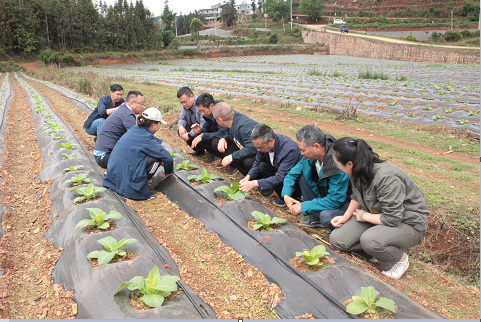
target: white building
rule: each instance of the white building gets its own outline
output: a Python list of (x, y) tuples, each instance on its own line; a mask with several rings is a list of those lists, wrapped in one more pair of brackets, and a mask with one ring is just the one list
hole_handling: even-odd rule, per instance
[(210, 7), (212, 8), (208, 9), (203, 9), (199, 10), (199, 13), (204, 15), (206, 19), (207, 24), (214, 22), (214, 19), (220, 20), (220, 15), (222, 10), (221, 5), (223, 4), (219, 3), (217, 4)]
[(250, 15), (254, 13), (253, 10), (252, 5), (247, 3), (245, 2), (247, 1), (244, 1), (240, 4), (236, 4), (235, 7), (239, 15)]

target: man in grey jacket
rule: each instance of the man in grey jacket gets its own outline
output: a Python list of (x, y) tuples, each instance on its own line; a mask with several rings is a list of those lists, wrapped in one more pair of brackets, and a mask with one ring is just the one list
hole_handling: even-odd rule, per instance
[[(192, 128), (198, 125), (202, 128), (204, 125), (205, 120), (195, 104), (197, 97), (193, 93), (189, 87), (183, 87), (178, 90), (177, 95), (178, 100), (182, 107), (178, 122), (178, 134), (191, 148), (192, 142), (197, 135)], [(199, 144), (192, 149), (195, 150), (189, 154), (197, 156), (203, 155), (205, 151), (203, 145)]]
[(270, 196), (274, 190), (280, 198), (273, 202), (275, 206), (285, 207), (286, 205), (281, 196), (283, 185), (283, 181), (288, 171), (294, 167), (302, 158), (298, 144), (288, 137), (284, 135), (275, 133), (268, 125), (262, 124), (258, 124), (254, 128), (251, 134), (252, 142), (257, 149), (256, 159), (252, 167), (246, 177), (240, 181), (240, 190), (247, 193), (254, 188), (258, 188), (262, 196)]

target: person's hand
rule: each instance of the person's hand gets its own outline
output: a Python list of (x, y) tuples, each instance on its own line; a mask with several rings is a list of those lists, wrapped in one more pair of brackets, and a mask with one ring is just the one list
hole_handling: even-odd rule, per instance
[(227, 142), (225, 138), (221, 138), (218, 143), (217, 149), (218, 147), (219, 152), (224, 153), (227, 148)]
[(231, 164), (232, 160), (231, 162), (231, 156), (227, 156), (223, 158), (222, 161), (222, 165), (225, 167)]
[(201, 128), (199, 124), (197, 123), (196, 123), (192, 125), (191, 128), (196, 134), (200, 134), (201, 132)]
[(256, 180), (252, 180), (254, 181), (246, 181), (242, 182), (239, 188), (239, 189), (245, 193), (247, 193), (253, 189), (258, 187), (258, 181)]
[(185, 141), (187, 142), (189, 140), (189, 136), (188, 133), (183, 133), (185, 134), (181, 135), (181, 138)]
[[(368, 212), (361, 209), (358, 209), (354, 211), (353, 214), (354, 215), (356, 216), (357, 221), (362, 222), (361, 217), (360, 219), (361, 212), (363, 216), (367, 216), (369, 214)], [(364, 221), (366, 221), (365, 218), (367, 217), (364, 217)]]
[(202, 141), (202, 138), (199, 134), (197, 137), (196, 136), (192, 142), (191, 147), (194, 148), (196, 147), (198, 143)]
[(247, 176), (240, 180), (239, 183), (241, 184), (246, 181), (249, 181), (250, 179), (250, 175), (247, 175)]
[(294, 215), (297, 216), (301, 213), (301, 203), (297, 200), (291, 197), (286, 195), (285, 197), (284, 195), (284, 202), (285, 202), (289, 212)]
[(335, 216), (331, 221), (332, 226), (336, 228), (338, 228), (343, 225), (347, 221), (346, 217), (342, 216)]

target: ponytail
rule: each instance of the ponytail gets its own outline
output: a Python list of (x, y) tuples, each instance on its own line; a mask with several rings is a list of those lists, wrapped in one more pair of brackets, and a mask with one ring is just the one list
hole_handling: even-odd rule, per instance
[(379, 157), (365, 141), (361, 139), (354, 139), (349, 137), (345, 137), (334, 141), (333, 148), (334, 154), (337, 159), (344, 167), (350, 160), (353, 164), (351, 179), (353, 186), (358, 189), (365, 188), (371, 183), (374, 177), (374, 163), (380, 163), (385, 161), (378, 158)]
[(158, 124), (159, 122), (160, 121), (155, 121), (148, 119), (141, 114), (137, 118), (137, 122), (138, 126), (143, 126), (147, 128), (151, 128), (149, 127), (153, 124)]

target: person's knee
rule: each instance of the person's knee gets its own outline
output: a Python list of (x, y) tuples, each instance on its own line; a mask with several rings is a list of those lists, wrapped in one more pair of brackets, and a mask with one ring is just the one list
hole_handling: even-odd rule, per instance
[(336, 250), (342, 250), (346, 249), (345, 243), (343, 241), (343, 232), (340, 232), (340, 229), (334, 229), (330, 234), (329, 238), (329, 242), (330, 242), (332, 248)]
[(368, 230), (362, 234), (360, 238), (360, 242), (363, 250), (367, 253), (369, 254), (378, 253), (382, 251), (389, 245), (388, 241), (381, 237), (383, 236), (378, 233), (377, 233), (373, 230), (370, 231)]

